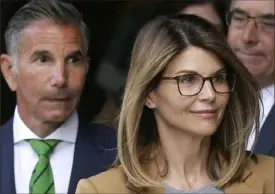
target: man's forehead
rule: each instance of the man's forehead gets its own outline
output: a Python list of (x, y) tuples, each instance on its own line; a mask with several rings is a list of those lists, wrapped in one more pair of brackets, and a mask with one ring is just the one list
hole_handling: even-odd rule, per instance
[(82, 39), (80, 35), (80, 31), (75, 26), (67, 25), (58, 25), (52, 22), (44, 20), (38, 20), (29, 25), (24, 29), (23, 29), (21, 33), (20, 48), (24, 48), (25, 51), (46, 50), (54, 52), (58, 50), (62, 50), (67, 52), (71, 50), (78, 50), (83, 49), (83, 43)]
[(261, 15), (270, 14), (274, 14), (274, 0), (233, 0), (231, 6), (231, 10), (238, 8), (244, 10), (252, 15)]

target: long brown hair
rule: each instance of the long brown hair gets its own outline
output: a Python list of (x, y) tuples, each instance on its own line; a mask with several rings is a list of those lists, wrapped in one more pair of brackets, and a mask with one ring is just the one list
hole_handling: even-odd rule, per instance
[[(194, 46), (202, 48), (215, 54), (224, 64), (228, 71), (236, 75), (236, 83), (234, 91), (230, 94), (230, 98), (221, 123), (215, 134), (212, 135), (208, 163), (208, 173), (217, 180), (217, 187), (223, 187), (241, 179), (248, 157), (245, 150), (246, 143), (255, 123), (257, 133), (259, 126), (259, 97), (258, 86), (240, 60), (236, 57), (227, 43), (225, 37), (209, 23), (203, 19), (193, 15), (174, 15), (160, 16), (147, 23), (140, 31), (136, 40), (132, 54), (131, 63), (121, 109), (118, 131), (118, 156), (117, 165), (121, 165), (127, 177), (130, 184), (135, 188), (143, 188), (160, 185), (147, 174), (144, 168), (144, 164), (148, 161), (154, 159), (154, 153), (158, 151), (160, 147), (158, 133), (155, 120), (152, 111), (144, 106), (149, 91), (157, 85), (161, 74), (172, 59), (189, 46)], [(216, 165), (223, 169), (223, 164), (227, 164), (228, 171), (220, 177), (218, 175), (216, 171)]]

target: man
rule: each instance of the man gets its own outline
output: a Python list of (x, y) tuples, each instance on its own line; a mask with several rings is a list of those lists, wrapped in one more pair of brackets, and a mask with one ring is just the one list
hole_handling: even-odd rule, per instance
[[(229, 12), (227, 16), (229, 26), (228, 33), (228, 42), (241, 60), (258, 82), (261, 88), (263, 104), (261, 108), (260, 129), (260, 133), (259, 138), (254, 147), (254, 152), (274, 156), (274, 112), (274, 33), (274, 24), (275, 20), (274, 13), (274, 0), (249, 0), (245, 1), (241, 0), (233, 0), (231, 3)], [(252, 132), (246, 149), (251, 150), (255, 139), (255, 133)]]
[(70, 4), (56, 0), (46, 1), (36, 1), (30, 2), (16, 12), (10, 21), (5, 34), (7, 54), (1, 54), (1, 70), (6, 81), (11, 90), (16, 92), (17, 104), (13, 118), (4, 125), (0, 130), (0, 193), (75, 193), (77, 182), (81, 179), (101, 172), (107, 169), (115, 158), (116, 134), (113, 130), (104, 126), (95, 124), (90, 127), (78, 118), (76, 110), (84, 84), (88, 66), (88, 30), (81, 18), (80, 13)]

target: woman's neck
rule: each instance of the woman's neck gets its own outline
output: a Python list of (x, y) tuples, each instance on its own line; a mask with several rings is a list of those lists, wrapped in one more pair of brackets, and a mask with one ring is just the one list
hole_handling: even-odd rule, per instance
[(210, 143), (210, 137), (201, 137), (189, 134), (183, 131), (177, 131), (169, 130), (165, 130), (165, 132), (160, 132), (160, 140), (162, 148), (162, 153), (158, 158), (158, 165), (160, 170), (165, 169), (165, 163), (169, 164), (168, 165), (168, 170), (166, 176), (164, 177), (164, 181), (178, 189), (182, 189), (182, 188), (190, 190), (204, 186), (212, 182), (210, 179), (207, 172), (207, 166), (208, 158)]

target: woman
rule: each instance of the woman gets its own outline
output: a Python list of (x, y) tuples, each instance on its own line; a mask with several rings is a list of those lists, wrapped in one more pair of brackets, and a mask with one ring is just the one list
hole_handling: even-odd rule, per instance
[(144, 26), (138, 36), (133, 51), (120, 116), (118, 132), (118, 159), (115, 167), (108, 171), (91, 178), (81, 180), (78, 185), (77, 193), (181, 193), (189, 192), (196, 193), (274, 193), (274, 160), (270, 157), (254, 155), (245, 151), (246, 143), (255, 121), (257, 131), (259, 126), (259, 96), (256, 84), (246, 69), (232, 52), (225, 39), (212, 25), (205, 20), (193, 15), (171, 15), (158, 17)]

